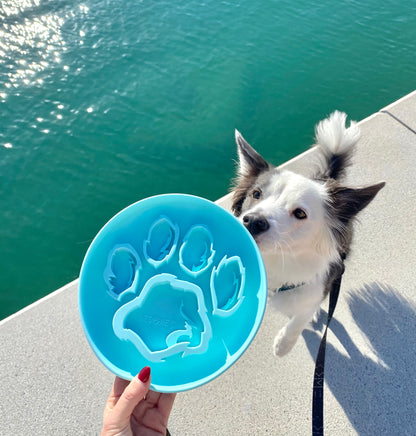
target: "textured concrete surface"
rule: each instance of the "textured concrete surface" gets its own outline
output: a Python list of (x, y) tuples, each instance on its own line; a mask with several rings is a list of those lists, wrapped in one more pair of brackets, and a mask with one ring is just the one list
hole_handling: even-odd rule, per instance
[[(388, 183), (372, 204), (362, 213), (351, 255), (348, 261), (339, 301), (328, 337), (325, 396), (325, 426), (327, 435), (416, 435), (415, 399), (416, 393), (416, 286), (413, 281), (415, 260), (416, 187), (413, 168), (416, 163), (416, 135), (401, 123), (416, 125), (416, 93), (387, 107), (402, 123), (386, 113), (378, 113), (361, 122), (362, 136), (349, 178), (350, 184), (359, 185), (384, 180)], [(82, 332), (77, 310), (77, 280), (60, 290), (0, 323), (0, 435), (58, 435), (99, 434), (103, 407), (114, 377), (104, 368), (91, 351)], [(271, 350), (273, 338), (286, 319), (268, 308), (258, 335), (242, 358), (225, 373), (207, 385), (178, 395), (169, 425), (172, 435), (311, 435), (311, 405), (314, 362), (325, 320), (325, 302), (320, 320), (303, 334), (292, 352), (284, 358), (274, 358)], [(287, 163), (291, 169), (306, 173), (314, 154), (312, 150)], [(226, 207), (229, 196), (221, 201)]]
[(407, 128), (416, 133), (416, 90), (414, 92), (404, 97), (398, 101), (382, 109), (381, 112), (387, 112), (398, 121), (403, 123)]

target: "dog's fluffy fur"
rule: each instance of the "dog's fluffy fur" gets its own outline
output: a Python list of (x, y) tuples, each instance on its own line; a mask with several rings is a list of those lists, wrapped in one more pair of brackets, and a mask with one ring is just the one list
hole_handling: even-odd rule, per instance
[[(269, 295), (276, 308), (291, 318), (276, 336), (273, 347), (275, 355), (283, 356), (291, 350), (303, 330), (319, 309), (321, 302), (328, 293), (334, 280), (340, 275), (343, 260), (348, 254), (352, 238), (353, 222), (357, 214), (370, 203), (383, 186), (384, 182), (369, 186), (352, 188), (341, 185), (340, 181), (351, 162), (352, 153), (360, 135), (359, 127), (353, 122), (346, 128), (346, 113), (334, 112), (330, 117), (320, 122), (316, 127), (316, 145), (322, 156), (322, 166), (311, 179), (290, 171), (273, 167), (244, 140), (240, 133), (236, 131), (239, 160), (237, 184), (234, 189), (232, 209), (252, 234), (262, 254), (267, 273)], [(278, 292), (285, 285), (294, 288)]]

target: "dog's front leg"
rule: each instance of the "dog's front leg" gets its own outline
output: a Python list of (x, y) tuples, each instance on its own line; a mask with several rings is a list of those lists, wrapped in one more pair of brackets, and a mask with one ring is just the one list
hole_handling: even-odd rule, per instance
[(274, 339), (273, 350), (274, 355), (281, 357), (287, 354), (292, 349), (296, 342), (299, 336), (312, 318), (315, 312), (316, 307), (312, 311), (308, 311), (304, 313), (294, 315), (290, 320), (279, 332)]

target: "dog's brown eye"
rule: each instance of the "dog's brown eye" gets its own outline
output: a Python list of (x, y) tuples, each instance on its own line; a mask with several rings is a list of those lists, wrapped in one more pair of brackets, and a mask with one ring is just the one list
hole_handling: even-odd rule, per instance
[(260, 199), (261, 195), (261, 191), (259, 190), (254, 190), (252, 194), (252, 197), (255, 199)]
[(298, 219), (300, 220), (308, 218), (305, 212), (305, 211), (299, 208), (298, 208), (293, 211), (293, 215)]

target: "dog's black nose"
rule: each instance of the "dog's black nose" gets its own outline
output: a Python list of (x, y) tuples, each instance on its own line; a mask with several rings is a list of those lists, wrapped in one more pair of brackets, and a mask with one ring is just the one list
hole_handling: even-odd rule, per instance
[(245, 226), (253, 236), (255, 236), (265, 231), (269, 228), (269, 224), (267, 220), (264, 216), (258, 214), (252, 213), (253, 214), (248, 214), (243, 217), (243, 223)]

